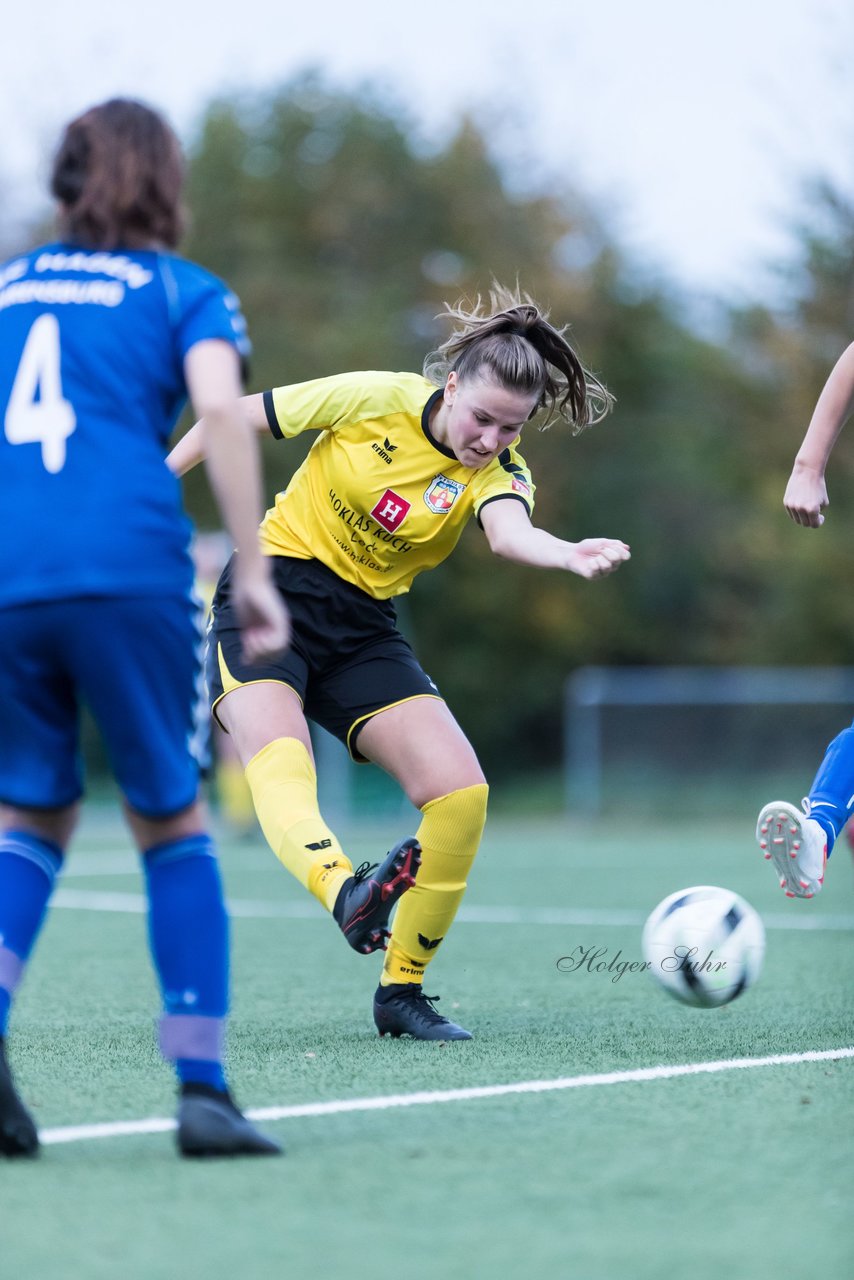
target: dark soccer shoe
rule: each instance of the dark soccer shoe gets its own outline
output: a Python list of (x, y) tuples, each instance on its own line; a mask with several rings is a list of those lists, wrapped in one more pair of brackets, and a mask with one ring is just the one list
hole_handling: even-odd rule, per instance
[(12, 1157), (17, 1156), (36, 1156), (39, 1146), (37, 1131), (33, 1121), (16, 1091), (6, 1057), (4, 1037), (0, 1036), (0, 1154)]
[(390, 933), (386, 928), (392, 908), (405, 891), (415, 884), (415, 877), (421, 862), (421, 845), (412, 837), (403, 840), (391, 850), (381, 864), (362, 863), (355, 871), (353, 877), (344, 883), (333, 908), (333, 915), (350, 946), (364, 955), (379, 949), (385, 950)]
[(220, 1091), (203, 1084), (190, 1083), (182, 1086), (178, 1118), (177, 1142), (181, 1155), (189, 1157), (207, 1157), (253, 1155), (276, 1155), (282, 1153), (282, 1148), (257, 1130), (238, 1109), (227, 1092)]
[(375, 994), (373, 1010), (375, 1023), (381, 1037), (388, 1034), (395, 1038), (405, 1034), (421, 1040), (467, 1040), (472, 1038), (471, 1033), (438, 1013), (434, 1003), (440, 997), (426, 997), (420, 984), (392, 984), (384, 987), (380, 986)]

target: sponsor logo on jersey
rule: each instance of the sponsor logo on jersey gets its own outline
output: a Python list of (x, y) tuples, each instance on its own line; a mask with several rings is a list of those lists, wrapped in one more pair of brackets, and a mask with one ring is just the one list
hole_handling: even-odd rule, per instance
[(464, 492), (466, 485), (448, 478), (441, 474), (434, 478), (424, 494), (424, 500), (429, 509), (436, 514), (446, 514), (451, 508), (459, 495)]
[[(332, 843), (331, 839), (326, 839), (319, 841), (306, 844), (304, 847), (312, 851), (317, 851), (331, 847)], [(328, 869), (338, 864), (334, 863), (332, 864), (324, 864)]]
[(517, 475), (514, 475), (512, 479), (511, 486), (514, 492), (522, 493), (529, 496), (531, 491), (529, 485)]
[(386, 464), (390, 465), (393, 461), (391, 454), (396, 451), (398, 446), (391, 443), (387, 438), (385, 438), (382, 446), (375, 442), (372, 443), (371, 447), (382, 459)]
[(371, 515), (383, 529), (389, 532), (396, 532), (410, 510), (411, 504), (388, 488), (371, 511)]

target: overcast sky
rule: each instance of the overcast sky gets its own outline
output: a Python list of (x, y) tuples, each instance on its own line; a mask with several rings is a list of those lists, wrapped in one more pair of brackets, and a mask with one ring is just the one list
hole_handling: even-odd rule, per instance
[(854, 192), (854, 8), (852, 0), (677, 0), (458, 0), (453, 8), (404, 0), (319, 0), (315, 5), (279, 0), (148, 0), (145, 6), (120, 5), (112, 0), (77, 0), (63, 12), (52, 0), (11, 3), (4, 14), (0, 110), (0, 181), (8, 227), (42, 199), (47, 157), (62, 123), (90, 103), (118, 93), (141, 96), (166, 111), (186, 142), (208, 100), (219, 93), (271, 88), (307, 66), (320, 67), (337, 85), (382, 84), (404, 105), (428, 140), (441, 138), (465, 107), (495, 121), (495, 145), (530, 155), (531, 173), (573, 183), (607, 212), (611, 225), (629, 251), (690, 291), (739, 299), (770, 297), (774, 289), (765, 264), (789, 249), (787, 222), (799, 214), (803, 178), (820, 173)]

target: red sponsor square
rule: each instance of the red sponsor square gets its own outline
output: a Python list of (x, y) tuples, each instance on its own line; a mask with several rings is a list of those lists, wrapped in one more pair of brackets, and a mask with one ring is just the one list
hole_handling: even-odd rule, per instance
[(397, 531), (410, 509), (411, 504), (388, 488), (371, 511), (371, 515), (383, 529), (389, 532)]

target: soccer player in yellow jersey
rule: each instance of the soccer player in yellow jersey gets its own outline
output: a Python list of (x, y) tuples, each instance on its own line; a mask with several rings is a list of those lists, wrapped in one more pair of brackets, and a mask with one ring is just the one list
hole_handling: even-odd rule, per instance
[[(611, 395), (584, 368), (565, 337), (530, 298), (495, 285), (486, 303), (446, 309), (455, 326), (448, 340), (425, 360), (424, 374), (359, 371), (279, 388), (243, 400), (248, 422), (282, 440), (312, 429), (319, 433), (306, 459), (262, 522), (261, 543), (292, 616), (292, 644), (275, 662), (249, 667), (241, 658), (231, 598), (232, 565), (226, 566), (214, 600), (208, 671), (214, 713), (238, 746), (263, 832), (279, 859), (332, 914), (353, 948), (366, 953), (389, 945), (373, 1008), (379, 1033), (433, 1040), (469, 1039), (471, 1033), (440, 1015), (421, 983), (458, 911), (485, 822), (488, 787), (473, 749), (396, 626), (393, 598), (408, 591), (415, 575), (440, 563), (452, 551), (468, 519), (477, 518), (493, 551), (502, 558), (597, 578), (613, 572), (630, 554), (624, 542), (602, 536), (568, 543), (531, 524), (535, 483), (517, 447), (523, 426), (538, 413), (566, 420), (576, 432), (601, 419), (611, 406)], [(353, 867), (318, 810), (315, 771), (306, 716), (345, 742), (354, 760), (375, 762), (394, 777), (423, 816), (417, 835), (396, 845), (378, 867)], [(177, 444), (168, 461), (180, 475), (205, 456), (204, 418)], [(400, 898), (390, 935), (385, 927)]]

